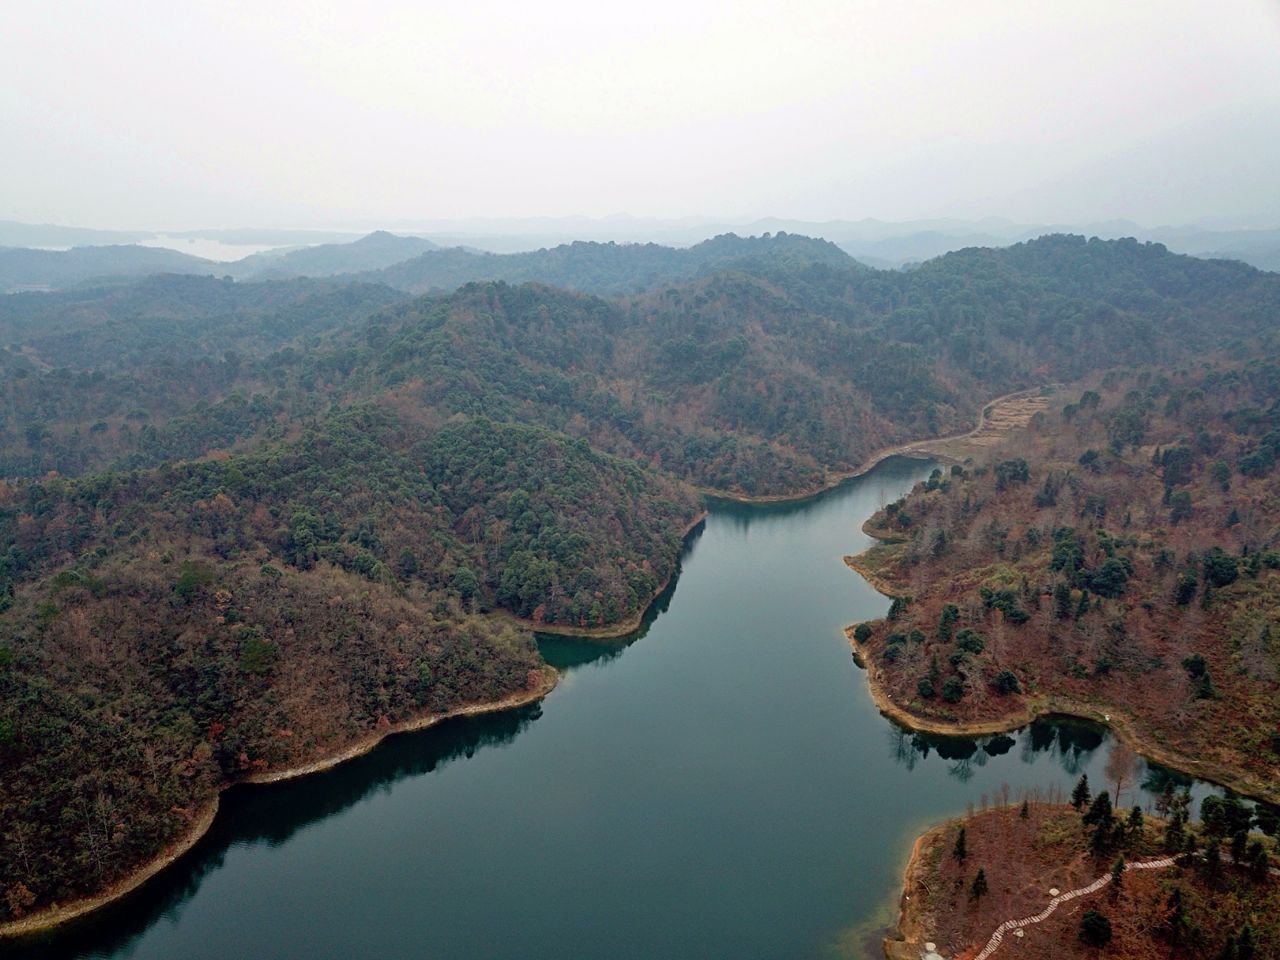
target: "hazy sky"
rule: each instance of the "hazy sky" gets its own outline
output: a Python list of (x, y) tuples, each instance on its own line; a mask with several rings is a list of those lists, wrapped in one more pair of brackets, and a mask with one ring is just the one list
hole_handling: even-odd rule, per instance
[(1217, 215), (1280, 225), (1280, 0), (996, 0), (792, 2), (432, 2), (81, 2), (6, 0), (0, 26), (0, 218), (120, 227), (295, 225), (472, 217), (600, 215), (907, 219), (943, 215), (1074, 221), (1126, 216), (1151, 225)]

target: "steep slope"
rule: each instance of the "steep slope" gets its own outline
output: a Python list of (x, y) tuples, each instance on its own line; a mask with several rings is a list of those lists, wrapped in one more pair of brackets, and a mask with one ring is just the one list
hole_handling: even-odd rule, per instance
[(252, 455), (141, 472), (0, 486), (0, 607), (6, 626), (0, 645), (0, 752), (7, 774), (0, 786), (0, 815), (18, 831), (0, 849), (0, 919), (98, 890), (157, 853), (225, 783), (319, 758), (408, 718), (532, 691), (545, 681), (530, 636), (485, 613), (496, 605), (541, 624), (591, 628), (633, 621), (675, 570), (682, 536), (700, 509), (694, 497), (671, 481), (539, 429), (459, 419), (432, 431), (407, 423), (376, 406), (361, 406), (331, 417), (293, 443)]
[(1270, 637), (1280, 608), (1280, 541), (1277, 537), (1280, 366), (1259, 364), (1164, 376), (1159, 370), (1124, 379), (1113, 376), (1034, 421), (981, 466), (952, 468), (878, 514), (867, 528), (890, 541), (852, 562), (901, 598), (888, 621), (859, 627), (854, 636), (883, 706), (908, 721), (958, 730), (1018, 725), (1042, 710), (1106, 717), (1150, 756), (1274, 801), (1280, 797), (1280, 650)]

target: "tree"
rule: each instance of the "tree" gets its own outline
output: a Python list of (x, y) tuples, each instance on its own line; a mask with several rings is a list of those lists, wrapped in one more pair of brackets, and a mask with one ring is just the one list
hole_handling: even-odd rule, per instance
[(1024, 821), (1029, 819), (1029, 802), (1024, 798), (1020, 808), (1019, 817)]
[(1054, 614), (1057, 619), (1070, 619), (1072, 611), (1072, 601), (1071, 590), (1068, 584), (1060, 581), (1054, 586)]
[(956, 860), (962, 863), (967, 858), (966, 829), (962, 824), (957, 833), (952, 852), (952, 857)]
[(1270, 864), (1268, 855), (1261, 841), (1254, 840), (1249, 844), (1246, 857), (1250, 878), (1253, 883), (1260, 885), (1267, 882), (1269, 876)]
[(1113, 817), (1113, 810), (1109, 794), (1105, 789), (1097, 794), (1083, 818), (1084, 825), (1109, 824)]
[(1133, 805), (1127, 819), (1125, 828), (1130, 841), (1136, 840), (1141, 838), (1144, 827), (1144, 816), (1143, 812), (1139, 806)]
[(1185, 938), (1190, 925), (1184, 902), (1184, 898), (1180, 887), (1174, 886), (1169, 893), (1165, 903), (1166, 912), (1158, 931), (1175, 947), (1181, 944)]
[(984, 869), (980, 867), (975, 876), (970, 889), (970, 899), (976, 901), (988, 893), (988, 885)]
[(1134, 752), (1124, 743), (1118, 741), (1111, 747), (1105, 769), (1105, 774), (1108, 780), (1115, 784), (1114, 798), (1116, 807), (1120, 805), (1121, 792), (1125, 785), (1136, 775), (1137, 767), (1137, 758)]
[(1222, 878), (1221, 841), (1215, 837), (1210, 839), (1205, 848), (1204, 854), (1200, 861), (1200, 873), (1207, 884), (1217, 887)]
[(1223, 551), (1221, 547), (1214, 547), (1205, 554), (1202, 563), (1202, 569), (1206, 581), (1217, 588), (1225, 587), (1235, 582), (1239, 575), (1239, 565), (1237, 559)]
[(942, 697), (948, 703), (953, 704), (957, 703), (963, 698), (964, 692), (964, 683), (959, 677), (951, 676), (944, 682), (942, 690)]
[(1082, 774), (1075, 786), (1071, 795), (1071, 805), (1080, 813), (1090, 801), (1090, 791), (1087, 774)]
[(1119, 895), (1123, 884), (1123, 876), (1127, 869), (1125, 860), (1123, 855), (1119, 855), (1113, 863), (1110, 873), (1111, 881), (1111, 897), (1114, 901)]
[(1010, 670), (1002, 670), (997, 674), (992, 683), (995, 690), (998, 694), (1005, 695), (1020, 692), (1020, 685), (1016, 676)]
[(1175, 525), (1182, 521), (1190, 519), (1194, 514), (1190, 493), (1185, 490), (1179, 490), (1170, 496), (1170, 520)]
[(1256, 937), (1252, 926), (1246, 923), (1239, 932), (1236, 938), (1236, 960), (1254, 960), (1257, 954)]
[(1111, 941), (1113, 934), (1109, 919), (1103, 914), (1096, 910), (1090, 909), (1083, 914), (1079, 928), (1078, 936), (1081, 941), (1092, 946), (1101, 948)]

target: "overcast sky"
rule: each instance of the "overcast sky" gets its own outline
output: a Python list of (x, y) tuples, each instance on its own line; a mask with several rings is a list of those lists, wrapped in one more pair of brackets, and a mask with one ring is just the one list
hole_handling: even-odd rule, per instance
[(909, 219), (942, 215), (1064, 222), (1127, 217), (1149, 225), (1216, 216), (1280, 226), (1280, 2), (1273, 0), (996, 0), (789, 2), (435, 2), (99, 2), (6, 0), (0, 32), (0, 218), (106, 227), (294, 226), (468, 217), (602, 215)]

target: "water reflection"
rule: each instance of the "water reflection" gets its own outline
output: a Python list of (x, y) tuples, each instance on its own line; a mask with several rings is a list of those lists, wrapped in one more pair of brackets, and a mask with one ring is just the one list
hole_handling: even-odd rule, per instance
[[(890, 756), (910, 772), (928, 761), (932, 755), (944, 763), (946, 774), (962, 783), (967, 783), (989, 759), (1009, 754), (1017, 747), (1022, 764), (1033, 765), (1045, 761), (1055, 764), (1072, 778), (1084, 773), (1093, 763), (1098, 750), (1110, 742), (1114, 751), (1119, 744), (1105, 727), (1073, 717), (1046, 717), (1011, 733), (977, 737), (963, 737), (917, 732), (891, 721), (888, 733)], [(1198, 800), (1209, 794), (1228, 792), (1135, 755), (1139, 771), (1137, 782), (1148, 808), (1166, 789), (1191, 791)]]
[(176, 920), (183, 906), (195, 894), (205, 876), (218, 870), (232, 847), (264, 843), (272, 847), (283, 844), (308, 825), (338, 815), (376, 792), (390, 791), (397, 782), (438, 770), (454, 760), (471, 758), (481, 748), (510, 743), (542, 714), (540, 703), (501, 713), (453, 719), (428, 730), (389, 737), (372, 752), (324, 773), (270, 786), (239, 786), (224, 793), (212, 828), (192, 851), (139, 890), (115, 904), (59, 930), (13, 944), (4, 956), (22, 960), (60, 956), (108, 956), (123, 952), (149, 928), (162, 919)]

